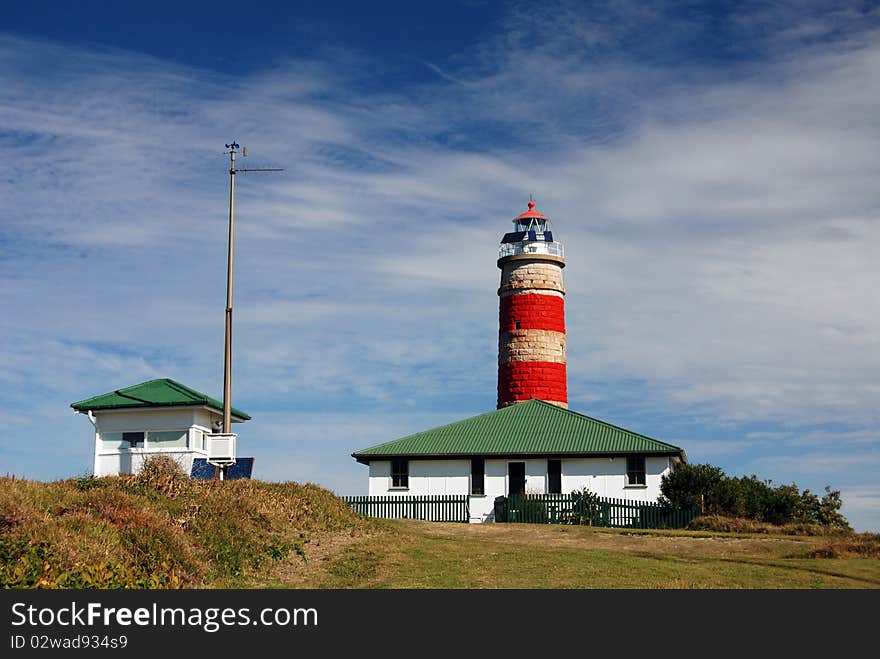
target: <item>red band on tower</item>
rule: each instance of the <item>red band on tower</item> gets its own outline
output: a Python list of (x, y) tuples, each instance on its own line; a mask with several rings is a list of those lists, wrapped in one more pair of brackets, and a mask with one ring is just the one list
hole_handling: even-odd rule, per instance
[(509, 295), (500, 299), (499, 330), (502, 332), (520, 329), (533, 329), (555, 331), (565, 334), (564, 305), (564, 300), (561, 296), (538, 294), (533, 293)]
[(519, 361), (499, 365), (498, 390), (498, 406), (502, 407), (510, 404), (535, 398), (551, 402), (567, 403), (566, 363)]

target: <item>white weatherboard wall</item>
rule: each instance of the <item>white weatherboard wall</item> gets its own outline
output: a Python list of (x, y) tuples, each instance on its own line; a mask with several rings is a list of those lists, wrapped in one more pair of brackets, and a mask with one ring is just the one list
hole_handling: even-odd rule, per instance
[(655, 502), (660, 495), (660, 485), (662, 476), (668, 472), (671, 466), (670, 457), (645, 457), (646, 482), (644, 486), (628, 486), (626, 476), (626, 457), (620, 456), (612, 458), (593, 458), (564, 460), (562, 467), (562, 491), (566, 493), (586, 487), (591, 491), (602, 497), (627, 499), (636, 501)]
[(391, 488), (391, 461), (370, 461), (369, 496), (383, 496), (399, 494), (403, 496), (457, 494), (465, 494), (469, 493), (470, 475), (470, 460), (410, 460), (409, 465), (409, 485), (407, 489)]
[[(159, 453), (171, 456), (189, 474), (195, 457), (206, 457), (203, 440), (203, 435), (212, 432), (212, 422), (222, 418), (218, 413), (202, 408), (185, 407), (166, 409), (106, 410), (93, 412), (96, 422), (94, 473), (95, 477), (137, 473), (147, 456)], [(147, 432), (147, 440), (142, 448), (121, 448), (119, 443), (104, 441), (110, 434), (124, 432)], [(182, 431), (187, 433), (186, 446), (174, 446), (150, 445), (149, 433), (156, 432)]]
[[(586, 487), (591, 491), (603, 497), (653, 502), (660, 496), (661, 477), (671, 469), (671, 457), (645, 457), (646, 483), (642, 486), (627, 486), (626, 459), (623, 455), (612, 458), (605, 457), (587, 458), (562, 458), (562, 492), (566, 493)], [(462, 495), (470, 493), (470, 460), (455, 459), (447, 460), (424, 460), (410, 459), (409, 464), (409, 488), (391, 488), (390, 460), (371, 460), (369, 466), (369, 496), (408, 496), (436, 494)], [(507, 459), (485, 459), (485, 495), (470, 497), (470, 516), (472, 522), (492, 521), (495, 497), (509, 494), (508, 462), (525, 462), (526, 493), (547, 493), (547, 458)]]

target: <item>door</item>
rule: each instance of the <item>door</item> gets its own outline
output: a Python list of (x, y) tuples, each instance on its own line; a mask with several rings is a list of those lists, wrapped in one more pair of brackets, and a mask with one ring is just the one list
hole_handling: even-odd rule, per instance
[(521, 495), (525, 493), (525, 462), (510, 462), (508, 465), (508, 495)]

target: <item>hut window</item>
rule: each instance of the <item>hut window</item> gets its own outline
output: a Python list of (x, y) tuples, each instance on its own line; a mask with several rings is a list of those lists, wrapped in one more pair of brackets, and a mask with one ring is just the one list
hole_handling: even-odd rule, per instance
[(104, 449), (117, 449), (129, 448), (130, 444), (123, 440), (123, 433), (119, 432), (111, 433), (105, 433), (103, 432), (99, 434)]
[(147, 433), (148, 447), (155, 448), (186, 447), (188, 443), (188, 430), (176, 430), (174, 431), (151, 431)]
[(391, 461), (391, 470), (392, 488), (408, 488), (408, 460), (404, 459), (395, 459)]
[(126, 432), (122, 433), (122, 442), (132, 448), (143, 448), (144, 444), (144, 432)]

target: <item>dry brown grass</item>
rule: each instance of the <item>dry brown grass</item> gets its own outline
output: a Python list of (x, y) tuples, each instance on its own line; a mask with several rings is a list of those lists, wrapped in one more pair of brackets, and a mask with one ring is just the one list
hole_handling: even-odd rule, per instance
[(782, 535), (777, 528), (727, 520), (709, 520), (725, 530), (648, 531), (531, 524), (493, 524), (477, 525), (364, 519), (352, 513), (346, 503), (318, 485), (240, 480), (223, 482), (182, 479), (167, 463), (136, 477), (71, 479), (49, 483), (0, 478), (0, 586), (18, 588), (268, 588), (650, 588), (673, 589), (723, 588), (880, 588), (880, 538), (877, 534), (815, 535)]
[(880, 534), (872, 533), (866, 533), (837, 538), (831, 541), (809, 549), (804, 552), (799, 556), (806, 558), (863, 558), (880, 559)]
[(847, 536), (852, 532), (848, 529), (843, 529), (839, 527), (832, 527), (809, 523), (798, 523), (782, 525), (775, 525), (764, 522), (749, 519), (728, 517), (717, 515), (703, 515), (691, 521), (688, 526), (688, 530), (736, 533), (811, 536)]
[(26, 588), (35, 587), (238, 587), (256, 577), (265, 579), (307, 556), (307, 548), (320, 547), (334, 536), (355, 535), (368, 529), (371, 523), (355, 515), (344, 502), (316, 484), (269, 483), (247, 480), (226, 481), (195, 481), (183, 475), (172, 461), (156, 460), (136, 476), (101, 478), (84, 477), (48, 483), (0, 477), (0, 587)]

